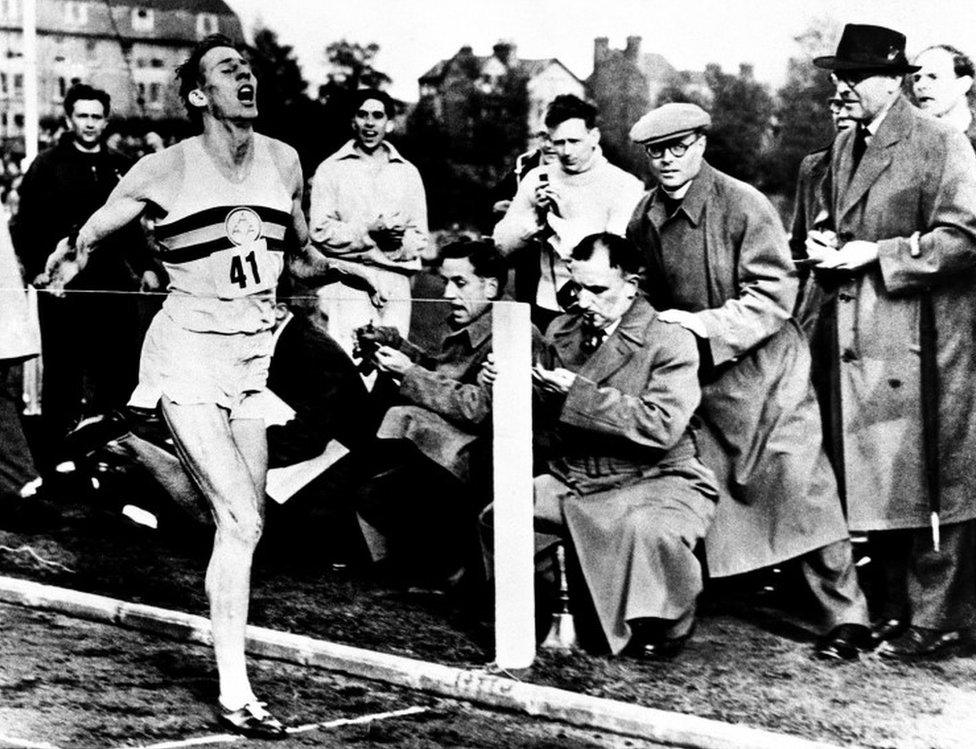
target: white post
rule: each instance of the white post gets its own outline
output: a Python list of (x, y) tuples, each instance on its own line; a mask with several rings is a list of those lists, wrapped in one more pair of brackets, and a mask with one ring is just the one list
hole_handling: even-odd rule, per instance
[(24, 123), (25, 167), (31, 163), (38, 154), (39, 121), (37, 45), (37, 33), (36, 0), (23, 0), (22, 6), (23, 22), (23, 71)]
[(493, 455), (494, 497), (493, 514), (495, 597), (495, 631), (496, 663), (500, 668), (517, 669), (530, 667), (535, 656), (533, 503), (532, 470), (531, 333), (528, 304), (496, 301), (493, 306), (493, 353), (498, 373), (493, 392)]

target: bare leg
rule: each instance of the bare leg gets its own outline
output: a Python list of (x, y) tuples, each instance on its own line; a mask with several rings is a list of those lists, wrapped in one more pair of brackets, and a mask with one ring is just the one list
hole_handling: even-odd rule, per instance
[(220, 685), (220, 701), (226, 709), (235, 710), (254, 699), (246, 670), (244, 646), (250, 590), (250, 574), (254, 551), (262, 531), (264, 495), (263, 491), (267, 454), (264, 424), (259, 419), (229, 421), (227, 412), (212, 404), (176, 404), (164, 397), (162, 401), (162, 411), (172, 434), (181, 462), (209, 502), (217, 526), (213, 551), (206, 574), (206, 589), (209, 601), (215, 653)]

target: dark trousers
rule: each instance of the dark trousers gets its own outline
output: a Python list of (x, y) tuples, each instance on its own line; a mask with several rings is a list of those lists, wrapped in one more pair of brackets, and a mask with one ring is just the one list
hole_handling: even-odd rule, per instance
[(845, 538), (807, 553), (800, 558), (799, 565), (813, 599), (816, 613), (820, 619), (818, 623), (823, 632), (828, 632), (840, 624), (858, 624), (867, 625), (869, 621), (867, 601), (858, 581), (850, 540)]
[(882, 597), (880, 611), (883, 618), (908, 619), (915, 626), (944, 631), (966, 628), (973, 624), (976, 611), (976, 520), (942, 525), (940, 551), (934, 551), (930, 531), (926, 529), (910, 529), (870, 533), (871, 552), (881, 576)]
[(44, 370), (42, 386), (42, 406), (46, 433), (55, 446), (80, 417), (100, 413), (123, 406), (127, 401), (137, 381), (140, 348), (138, 307), (134, 298), (127, 295), (77, 292), (60, 299), (44, 295), (39, 297), (39, 314), (41, 327)]
[(19, 494), (24, 485), (38, 477), (22, 426), (21, 418), (22, 404), (20, 397), (21, 391), (20, 383), (21, 367), (8, 361), (0, 361), (0, 496)]
[(408, 440), (377, 440), (375, 448), (371, 448), (372, 477), (365, 481), (359, 491), (356, 505), (374, 561), (383, 561), (409, 573), (439, 579), (461, 568), (482, 578), (483, 560), (477, 518), (489, 498), (475, 486), (465, 484), (452, 474), (426, 457)]

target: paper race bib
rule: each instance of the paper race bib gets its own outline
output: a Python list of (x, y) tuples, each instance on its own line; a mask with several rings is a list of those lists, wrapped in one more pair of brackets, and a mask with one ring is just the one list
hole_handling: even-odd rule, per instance
[(274, 288), (281, 269), (281, 261), (276, 255), (267, 249), (267, 242), (264, 238), (225, 250), (213, 253), (209, 259), (211, 273), (218, 298), (227, 299), (238, 298)]

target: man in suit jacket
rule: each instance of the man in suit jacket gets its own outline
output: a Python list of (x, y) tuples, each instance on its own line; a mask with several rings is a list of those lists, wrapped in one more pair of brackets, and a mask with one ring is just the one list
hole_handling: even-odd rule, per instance
[(835, 232), (810, 232), (806, 250), (821, 270), (838, 272), (837, 381), (850, 528), (876, 532), (877, 558), (887, 576), (884, 616), (875, 629), (884, 656), (908, 659), (935, 656), (959, 647), (976, 611), (973, 544), (976, 484), (971, 464), (976, 444), (976, 348), (973, 344), (976, 312), (976, 157), (962, 132), (914, 109), (901, 94), (902, 75), (919, 69), (906, 61), (904, 35), (883, 27), (847, 25), (835, 55), (814, 59), (816, 65), (831, 70), (846, 107), (859, 127), (838, 136), (831, 158), (830, 214)]
[(535, 367), (534, 377), (541, 400), (540, 423), (555, 426), (555, 443), (546, 473), (535, 479), (535, 507), (538, 553), (565, 535), (572, 545), (609, 650), (649, 658), (669, 657), (677, 653), (691, 634), (697, 596), (702, 586), (701, 564), (693, 551), (706, 533), (714, 514), (717, 495), (713, 474), (700, 462), (689, 423), (700, 399), (697, 350), (693, 336), (678, 325), (663, 323), (638, 288), (643, 262), (638, 250), (627, 239), (608, 233), (588, 236), (572, 250), (570, 266), (573, 281), (579, 285), (578, 311), (556, 318), (547, 333), (555, 368)]

